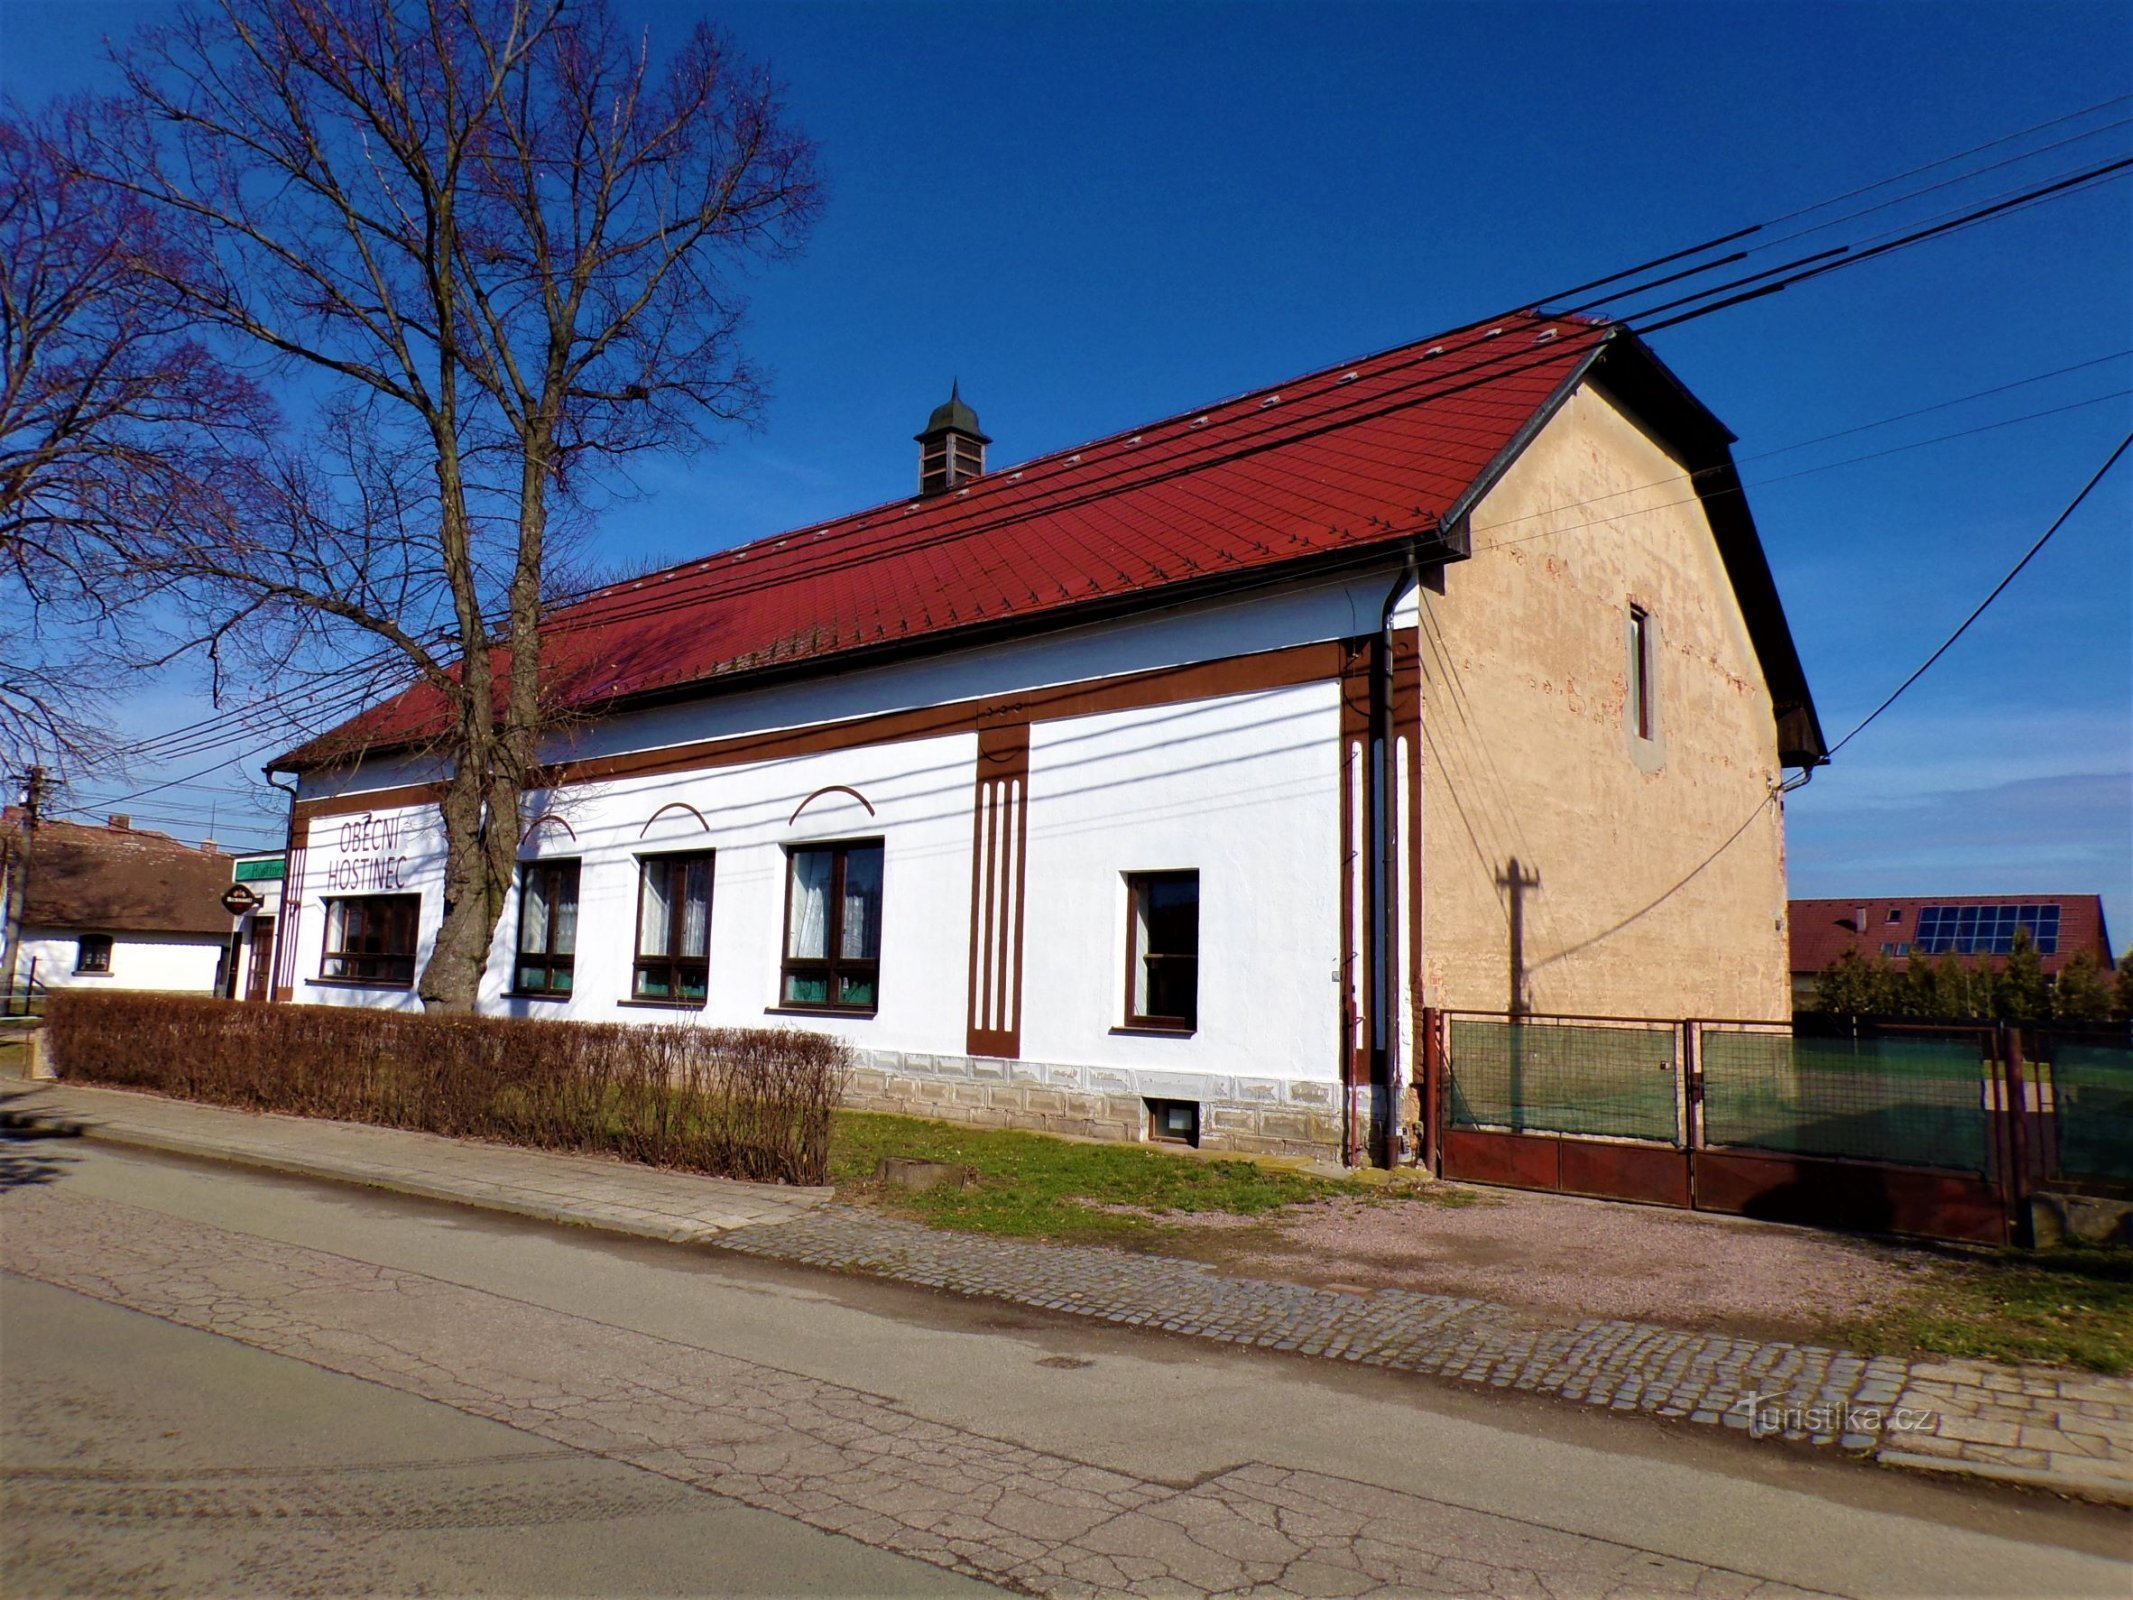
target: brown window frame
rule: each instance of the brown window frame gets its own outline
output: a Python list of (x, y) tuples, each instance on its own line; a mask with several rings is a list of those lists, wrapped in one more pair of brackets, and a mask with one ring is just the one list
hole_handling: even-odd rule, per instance
[[(692, 1010), (700, 1009), (708, 1003), (708, 970), (712, 910), (715, 898), (715, 849), (655, 852), (638, 856), (638, 893), (633, 935), (633, 963), (629, 1004)], [(706, 869), (703, 901), (705, 953), (701, 958), (683, 955), (675, 948), (680, 942), (683, 918), (670, 910), (667, 951), (653, 954), (642, 949), (644, 896), (650, 868), (656, 864), (669, 870), (680, 868), (685, 880), (688, 864), (702, 860)], [(663, 970), (669, 992), (664, 996), (643, 993), (647, 973)], [(685, 972), (695, 972), (701, 992), (693, 997), (680, 993)]]
[[(846, 877), (849, 855), (856, 850), (874, 850), (882, 855), (882, 940), (885, 944), (886, 852), (882, 837), (795, 842), (785, 846), (787, 862), (778, 996), (777, 1011), (867, 1016), (877, 1013), (880, 1001), (880, 958), (843, 957), (837, 953), (842, 945)], [(824, 948), (829, 954), (821, 958), (791, 956), (791, 915), (797, 855), (817, 852), (831, 853), (833, 858)], [(823, 977), (827, 999), (816, 1001), (791, 999), (789, 989), (795, 977)], [(841, 1003), (836, 998), (846, 978), (871, 980), (873, 998), (863, 1003)]]
[[(1124, 1002), (1126, 1029), (1181, 1034), (1198, 1031), (1198, 967), (1200, 956), (1199, 869), (1172, 869), (1168, 870), (1126, 873), (1126, 956)], [(1190, 882), (1193, 888), (1193, 947), (1191, 952), (1143, 951), (1140, 947), (1140, 895), (1158, 883)], [(1190, 1016), (1139, 1011), (1135, 1000), (1142, 986), (1136, 981), (1145, 960), (1190, 962), (1192, 970), (1192, 1004)]]
[[(567, 875), (573, 909), (580, 907), (581, 861), (577, 858), (551, 858), (520, 861), (518, 911), (512, 957), (510, 996), (563, 1001), (575, 994), (575, 950), (560, 955), (554, 951), (558, 928), (560, 899), (551, 889), (545, 898), (547, 917), (543, 946), (530, 952), (524, 946), (528, 883), (536, 872), (560, 880)], [(537, 984), (526, 983), (527, 968), (538, 966), (543, 976)], [(568, 980), (559, 986), (556, 981), (559, 974)]]
[[(115, 947), (114, 937), (107, 934), (84, 934), (77, 937), (76, 963), (73, 970), (76, 975), (91, 976), (110, 976)], [(92, 958), (91, 945), (98, 947), (96, 955)]]
[(1656, 721), (1654, 714), (1654, 679), (1651, 642), (1651, 613), (1641, 605), (1632, 604), (1629, 609), (1630, 635), (1630, 692), (1633, 714), (1633, 730), (1639, 739), (1650, 741), (1655, 737)]
[[(319, 982), (374, 988), (412, 988), (414, 981), (414, 964), (420, 938), (421, 894), (337, 896), (325, 898)], [(379, 949), (347, 948), (347, 910), (347, 906), (364, 906), (366, 923), (372, 915), (383, 917), (388, 910), (396, 912), (395, 924), (386, 933), (405, 932), (405, 948), (383, 948), (381, 933)], [(332, 943), (338, 921), (343, 947), (335, 948)], [(371, 938), (367, 928), (361, 936)]]

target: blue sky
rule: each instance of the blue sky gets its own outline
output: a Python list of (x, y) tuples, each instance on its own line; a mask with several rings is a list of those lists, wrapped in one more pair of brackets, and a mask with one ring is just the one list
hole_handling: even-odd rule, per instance
[[(761, 428), (689, 463), (645, 462), (641, 499), (608, 515), (600, 536), (615, 557), (678, 558), (906, 493), (914, 471), (912, 433), (956, 375), (1008, 462), (1431, 332), (2133, 91), (2133, 11), (2120, 4), (1753, 4), (795, 4), (718, 9), (742, 47), (773, 62), (828, 168), (830, 204), (805, 256), (756, 280), (749, 341), (776, 381)], [(1748, 482), (2064, 405), (2059, 414), (1750, 489), (1826, 729), (1839, 737), (1910, 671), (1990, 588), (2133, 424), (2133, 361), (2120, 358), (1911, 422), (1755, 462), (1751, 456), (2133, 347), (2133, 182), (2122, 181), (1656, 336), (1659, 353), (1733, 429)], [(1794, 894), (2104, 891), (2119, 947), (2133, 941), (2133, 462), (2122, 466), (1950, 656), (1789, 805)], [(18, 101), (98, 82), (95, 42), (163, 9), (155, 4), (12, 0), (0, 12), (0, 80)], [(170, 683), (131, 699), (128, 726), (145, 733), (206, 714), (197, 685)], [(211, 797), (188, 789), (133, 804), (137, 818), (198, 835)], [(696, 7), (619, 7), (670, 37)], [(2054, 159), (2127, 153), (2133, 132), (2121, 127)], [(2133, 117), (2132, 103), (2073, 127)]]

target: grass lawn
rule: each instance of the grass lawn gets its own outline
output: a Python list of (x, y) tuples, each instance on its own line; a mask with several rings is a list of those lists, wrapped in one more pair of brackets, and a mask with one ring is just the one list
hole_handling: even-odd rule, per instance
[(1903, 1304), (1842, 1331), (1847, 1344), (1875, 1352), (1935, 1354), (1993, 1360), (2050, 1362), (2118, 1375), (2133, 1372), (2133, 1250), (2099, 1246), (2068, 1246), (2039, 1252), (2008, 1251), (1981, 1261), (1952, 1266)]
[[(887, 1114), (838, 1111), (832, 1128), (830, 1178), (843, 1196), (933, 1225), (995, 1235), (1150, 1248), (1180, 1231), (1180, 1215), (1216, 1213), (1258, 1219), (1292, 1206), (1340, 1195), (1398, 1202), (1419, 1191), (1269, 1168), (1245, 1159), (1212, 1159), (1135, 1145), (1077, 1142), (1029, 1132), (985, 1129)], [(874, 1181), (878, 1163), (886, 1155), (957, 1164), (976, 1174), (969, 1187), (910, 1191)]]

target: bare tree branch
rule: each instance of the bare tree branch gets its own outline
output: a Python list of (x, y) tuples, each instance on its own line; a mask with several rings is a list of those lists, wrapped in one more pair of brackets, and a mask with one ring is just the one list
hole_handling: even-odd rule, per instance
[[(541, 773), (543, 738), (555, 728), (554, 662), (543, 663), (542, 616), (573, 522), (610, 467), (641, 451), (698, 449), (715, 424), (752, 417), (761, 383), (740, 348), (736, 272), (796, 249), (821, 201), (811, 145), (791, 128), (770, 77), (700, 25), (664, 65), (618, 26), (601, 0), (225, 0), (147, 31), (123, 59), (130, 99), (103, 128), (93, 168), (118, 203), (151, 208), (178, 245), (155, 259), (156, 282), (205, 327), (291, 367), (309, 411), (275, 449), (252, 458), (246, 490), (137, 555), (143, 579), (185, 586), (196, 638), (260, 649), (298, 635), (381, 643), (419, 683), (405, 723), (436, 733), (446, 840), (445, 921), (419, 989), (432, 1007), (471, 1007), (516, 862), (523, 790)], [(348, 732), (353, 750), (374, 725), (360, 719)], [(234, 633), (217, 620), (242, 612), (248, 625)]]

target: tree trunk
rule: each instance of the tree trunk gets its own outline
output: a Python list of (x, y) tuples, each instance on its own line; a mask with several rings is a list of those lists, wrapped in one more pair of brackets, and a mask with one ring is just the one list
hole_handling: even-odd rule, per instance
[[(475, 759), (461, 758), (447, 782), (438, 805), (445, 835), (444, 916), (429, 960), (422, 971), (419, 993), (427, 1011), (468, 1014), (474, 1009), (509, 884), (509, 863), (516, 853), (516, 797), (507, 800), (504, 829), (496, 828), (493, 808), (500, 796), (493, 784), (485, 781), (486, 749), (492, 739), (486, 734), (477, 742)], [(508, 834), (501, 877), (496, 869), (495, 846), (498, 833)]]

